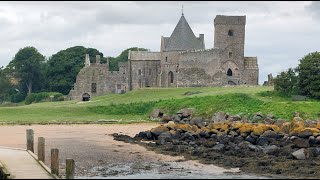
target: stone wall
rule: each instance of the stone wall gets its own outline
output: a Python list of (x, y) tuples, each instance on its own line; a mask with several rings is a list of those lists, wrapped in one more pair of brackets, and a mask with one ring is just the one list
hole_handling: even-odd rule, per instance
[(160, 60), (132, 60), (130, 61), (131, 65), (131, 85), (132, 89), (136, 89), (144, 87), (158, 87), (159, 85), (159, 78), (158, 78), (160, 71)]
[(76, 81), (73, 88), (69, 93), (69, 99), (76, 99), (82, 102), (82, 97), (86, 92), (91, 97), (103, 95), (107, 93), (122, 93), (128, 90), (129, 73), (128, 75), (128, 62), (119, 62), (119, 71), (109, 71), (109, 64), (100, 64), (100, 56), (96, 56), (96, 63), (88, 63), (88, 58), (86, 58), (86, 63), (85, 67), (81, 69), (76, 78)]

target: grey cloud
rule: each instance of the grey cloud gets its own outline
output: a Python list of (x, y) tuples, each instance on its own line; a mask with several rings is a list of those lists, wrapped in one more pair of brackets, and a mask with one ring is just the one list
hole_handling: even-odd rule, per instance
[(320, 11), (320, 2), (318, 1), (314, 1), (308, 6), (306, 6), (306, 10), (308, 10), (312, 12), (315, 16), (314, 17), (318, 16), (317, 18), (319, 21)]

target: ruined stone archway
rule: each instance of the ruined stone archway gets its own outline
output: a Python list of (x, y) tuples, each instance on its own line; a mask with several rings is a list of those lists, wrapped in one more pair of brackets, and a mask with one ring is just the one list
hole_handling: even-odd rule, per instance
[(233, 74), (231, 69), (229, 68), (227, 71), (227, 76), (232, 76)]
[(90, 99), (90, 95), (88, 93), (84, 93), (82, 96), (82, 101), (89, 101)]

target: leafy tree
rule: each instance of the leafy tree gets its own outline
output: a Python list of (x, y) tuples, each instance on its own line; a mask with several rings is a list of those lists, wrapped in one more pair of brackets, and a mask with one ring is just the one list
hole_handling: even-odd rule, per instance
[(310, 53), (299, 60), (301, 62), (300, 63), (297, 68), (297, 72), (299, 73), (298, 84), (298, 86), (300, 90), (301, 95), (304, 95), (320, 99), (320, 52), (312, 52), (314, 53)]
[(102, 58), (104, 54), (100, 52), (96, 49), (92, 48), (86, 48), (82, 46), (74, 46), (58, 52), (50, 57), (48, 61), (48, 67), (46, 76), (48, 81), (48, 91), (57, 92), (67, 95), (76, 80), (76, 77), (80, 70), (80, 69), (84, 67), (85, 59), (85, 54), (89, 54), (90, 59), (91, 63), (95, 63), (96, 57), (99, 54)]
[[(123, 51), (122, 51), (120, 55), (116, 57), (108, 57), (109, 63), (109, 70), (112, 71), (117, 71), (119, 70), (118, 63), (119, 62), (124, 62), (128, 61), (128, 56), (129, 50), (136, 51), (148, 51), (148, 49), (135, 47), (131, 47), (133, 48), (129, 48)], [(100, 61), (104, 63), (106, 62), (106, 59), (104, 59), (102, 60)]]
[(9, 94), (9, 92), (11, 88), (10, 82), (8, 78), (6, 76), (4, 72), (3, 67), (1, 67), (0, 70), (0, 102), (3, 102)]
[(42, 69), (45, 62), (45, 57), (41, 54), (39, 53), (37, 49), (31, 46), (28, 46), (21, 49), (16, 53), (14, 58), (13, 59), (8, 65), (7, 67), (10, 72), (12, 76), (19, 80), (19, 82), (22, 88), (25, 87), (27, 88), (27, 93), (29, 94), (33, 92), (34, 87), (37, 88), (41, 87), (41, 80), (43, 80), (43, 73)]
[(277, 91), (286, 95), (290, 95), (295, 94), (298, 92), (298, 87), (297, 85), (298, 77), (295, 72), (294, 69), (290, 68), (289, 67), (288, 71), (284, 71), (282, 72), (278, 75), (276, 77), (274, 80), (274, 89)]

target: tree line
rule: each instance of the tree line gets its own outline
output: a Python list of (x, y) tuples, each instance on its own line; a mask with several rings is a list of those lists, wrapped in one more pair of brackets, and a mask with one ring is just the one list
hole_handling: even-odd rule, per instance
[(274, 80), (274, 87), (275, 91), (279, 92), (286, 96), (295, 95), (301, 95), (317, 99), (320, 99), (320, 52), (316, 51), (308, 54), (299, 60), (299, 65), (295, 68), (291, 68), (278, 74)]
[[(79, 73), (80, 69), (84, 67), (85, 54), (89, 54), (91, 63), (95, 63), (96, 59), (96, 55), (100, 55), (101, 59), (101, 63), (106, 63), (109, 59), (109, 71), (119, 71), (118, 62), (123, 62), (128, 60), (128, 54), (129, 50), (133, 50), (148, 51), (144, 48), (133, 47), (125, 50), (117, 57), (104, 57), (102, 52), (94, 48), (86, 48), (82, 46), (74, 46), (58, 52), (47, 58), (38, 51), (35, 47), (29, 46), (20, 49), (6, 67), (0, 67), (0, 103), (7, 101), (16, 103), (25, 100), (27, 96), (34, 93), (47, 92), (51, 92), (51, 94), (61, 93), (63, 95), (67, 95), (75, 82), (77, 74)], [(40, 94), (42, 98), (44, 93)]]

